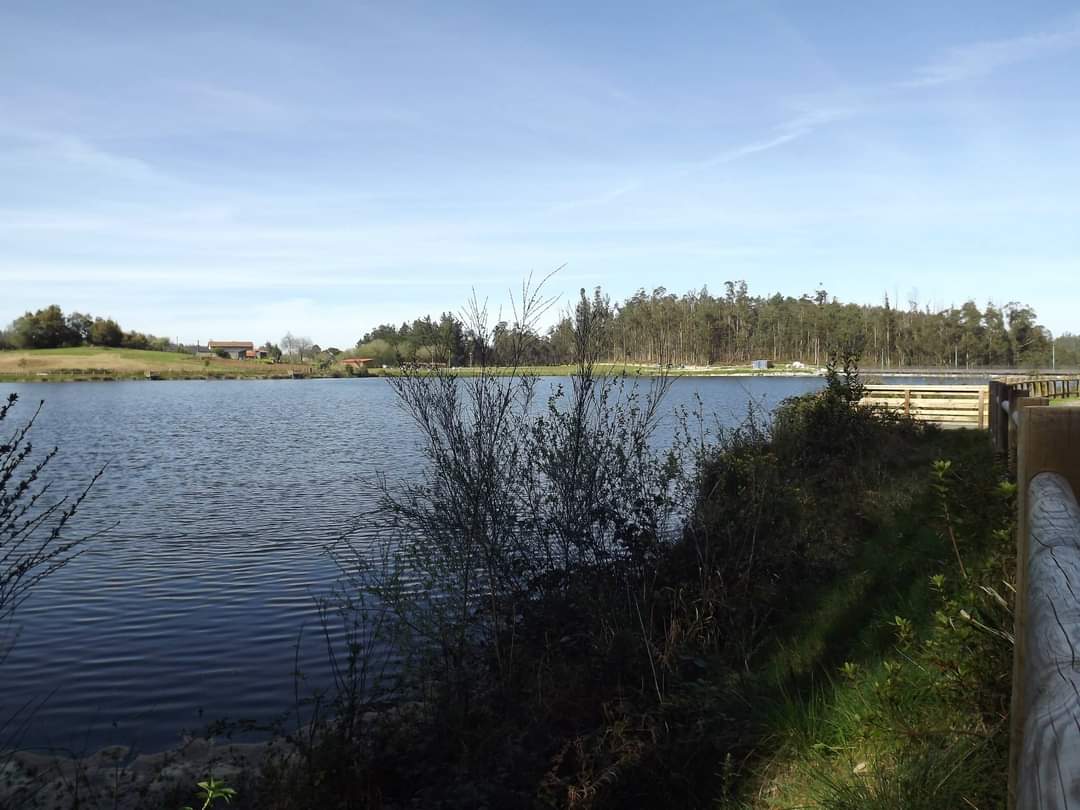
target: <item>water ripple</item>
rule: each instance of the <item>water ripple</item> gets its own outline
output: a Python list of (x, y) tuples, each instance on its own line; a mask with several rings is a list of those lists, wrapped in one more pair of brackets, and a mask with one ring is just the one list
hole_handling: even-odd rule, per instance
[[(56, 492), (75, 492), (105, 462), (110, 466), (79, 515), (80, 530), (106, 532), (74, 563), (43, 583), (17, 615), (21, 631), (15, 648), (0, 668), (0, 711), (7, 712), (27, 701), (46, 699), (23, 743), (89, 749), (118, 742), (154, 751), (174, 743), (179, 733), (220, 717), (269, 720), (292, 707), (295, 646), (308, 687), (328, 684), (329, 673), (315, 599), (331, 590), (339, 572), (325, 549), (350, 528), (359, 527), (352, 540), (363, 547), (365, 518), (377, 508), (377, 475), (408, 476), (421, 464), (412, 427), (383, 380), (330, 381), (127, 383), (11, 386), (23, 399), (12, 415), (27, 417), (37, 399), (48, 401), (32, 437), (38, 449), (58, 444), (61, 451), (47, 472)], [(741, 413), (749, 396), (778, 399), (820, 384), (815, 380), (708, 380), (678, 381), (671, 404), (689, 404), (698, 392), (710, 410)]]

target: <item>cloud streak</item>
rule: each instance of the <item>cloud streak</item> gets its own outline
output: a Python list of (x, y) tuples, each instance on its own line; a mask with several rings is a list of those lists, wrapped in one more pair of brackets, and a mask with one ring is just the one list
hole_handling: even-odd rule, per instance
[(897, 85), (904, 88), (927, 88), (985, 77), (1003, 68), (1033, 60), (1048, 57), (1080, 47), (1080, 15), (1072, 15), (1058, 29), (1011, 38), (973, 43), (949, 49), (940, 59), (919, 69), (914, 77)]

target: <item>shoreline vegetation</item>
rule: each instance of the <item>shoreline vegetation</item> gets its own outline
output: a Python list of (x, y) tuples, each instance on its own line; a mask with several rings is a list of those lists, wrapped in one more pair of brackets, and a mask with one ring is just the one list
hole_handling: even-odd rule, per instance
[[(179, 808), (206, 777), (236, 790), (230, 808), (272, 810), (437, 807), (539, 808), (692, 807), (753, 810), (997, 807), (1004, 803), (1010, 673), (1013, 491), (981, 432), (935, 430), (858, 404), (859, 378), (831, 371), (825, 393), (788, 399), (768, 426), (752, 415), (704, 449), (690, 489), (678, 489), (642, 456), (644, 468), (612, 470), (609, 462), (640, 439), (632, 425), (627, 443), (605, 439), (624, 417), (617, 406), (600, 434), (574, 435), (574, 417), (542, 434), (557, 440), (547, 461), (564, 466), (575, 441), (591, 448), (577, 459), (592, 469), (599, 461), (615, 484), (624, 478), (679, 497), (610, 523), (629, 557), (584, 558), (547, 573), (530, 596), (501, 581), (495, 602), (452, 599), (431, 625), (413, 625), (411, 640), (399, 635), (418, 605), (367, 562), (354, 558), (347, 599), (328, 608), (352, 632), (332, 690), (304, 699), (309, 719), (279, 728), (267, 742), (235, 745), (222, 725), (215, 740), (196, 736), (170, 751), (143, 755), (118, 746), (79, 757), (24, 752), (7, 757), (0, 807)], [(393, 699), (377, 698), (375, 639), (392, 637), (412, 652)], [(431, 490), (429, 482), (400, 497), (395, 524), (420, 532), (447, 528), (414, 509), (413, 494), (455, 498), (470, 521), (468, 493)], [(691, 504), (684, 531), (668, 541), (648, 530), (651, 509)], [(410, 564), (448, 585), (457, 555), (439, 560), (425, 543), (403, 551)], [(397, 378), (401, 393), (424, 408), (449, 376)], [(593, 552), (587, 528), (612, 517), (606, 508), (589, 517), (567, 553)], [(493, 392), (505, 383), (488, 377), (474, 382)], [(567, 513), (542, 507), (545, 524)], [(423, 419), (447, 416), (438, 406)]]
[[(583, 295), (571, 314), (575, 367), (550, 391), (530, 372), (531, 324), (551, 303), (527, 286), (517, 309), (522, 318), (492, 363), (493, 331), (475, 300), (470, 309), (478, 365), (466, 376), (444, 367), (403, 366), (386, 380), (413, 423), (425, 463), (411, 476), (379, 483), (379, 503), (360, 543), (347, 530), (331, 550), (342, 579), (318, 603), (334, 682), (315, 691), (296, 672), (296, 704), (260, 747), (240, 749), (236, 762), (215, 760), (205, 739), (176, 753), (139, 760), (124, 748), (92, 754), (93, 774), (75, 760), (38, 761), (0, 750), (0, 806), (158, 808), (198, 796), (205, 809), (220, 795), (240, 810), (404, 810), (408, 808), (719, 808), (723, 810), (944, 810), (1005, 804), (1012, 656), (1015, 489), (982, 431), (948, 431), (863, 403), (864, 386), (852, 356), (831, 357), (821, 390), (786, 399), (768, 416), (751, 404), (737, 426), (714, 424), (706, 412), (681, 412), (661, 450), (654, 441), (674, 372), (640, 379), (613, 374), (600, 362), (611, 318), (604, 303)], [(205, 732), (228, 740), (251, 728), (219, 719)]]
[[(304, 378), (360, 378), (400, 375), (400, 368), (354, 368), (338, 363), (320, 365), (252, 360), (231, 360), (218, 357), (199, 358), (187, 353), (91, 346), (73, 348), (9, 350), (0, 352), (0, 382), (97, 382), (131, 380), (258, 380)], [(767, 369), (756, 369), (746, 365), (682, 366), (670, 367), (653, 364), (596, 362), (595, 369), (599, 375), (620, 375), (690, 377), (757, 377), (761, 376), (800, 377), (823, 376), (824, 369), (797, 363), (774, 363)], [(1031, 373), (1032, 369), (965, 369), (925, 367), (916, 369), (907, 368), (867, 369), (865, 376), (884, 376), (985, 377), (994, 373)], [(469, 376), (481, 373), (508, 376), (526, 373), (542, 376), (571, 376), (577, 368), (571, 364), (478, 368), (465, 366), (442, 370), (460, 376)]]

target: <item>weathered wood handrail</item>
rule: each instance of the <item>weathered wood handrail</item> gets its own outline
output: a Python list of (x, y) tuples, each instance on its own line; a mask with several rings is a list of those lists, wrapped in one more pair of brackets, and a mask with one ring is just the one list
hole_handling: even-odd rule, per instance
[(1011, 715), (1009, 790), (1010, 806), (1020, 810), (1080, 807), (1080, 508), (1076, 499), (1080, 489), (1080, 409), (1057, 409), (1027, 406), (1016, 409), (1014, 397), (1011, 410), (1019, 417), (1017, 452), (1018, 513), (1014, 665)]
[(1008, 377), (991, 380), (988, 387), (989, 408), (988, 422), (994, 447), (997, 452), (1004, 455), (1015, 449), (1015, 445), (1010, 443), (1010, 424), (1015, 424), (1018, 399), (1022, 397), (1066, 398), (1080, 397), (1080, 377)]
[(1016, 787), (1016, 807), (1020, 810), (1050, 807), (1080, 806), (1080, 663), (1077, 658), (1080, 641), (1080, 604), (1073, 588), (1080, 587), (1080, 509), (1068, 481), (1056, 473), (1040, 473), (1029, 484), (1027, 583), (1024, 615), (1026, 643), (1021, 685), (1023, 714)]

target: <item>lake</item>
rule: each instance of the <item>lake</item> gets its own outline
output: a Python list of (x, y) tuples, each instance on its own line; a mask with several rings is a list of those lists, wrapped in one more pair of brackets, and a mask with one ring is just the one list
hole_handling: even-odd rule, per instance
[[(422, 463), (412, 426), (384, 379), (362, 380), (137, 382), (9, 385), (22, 399), (4, 425), (9, 430), (28, 419), (40, 398), (47, 403), (31, 435), (36, 448), (61, 447), (46, 476), (58, 492), (73, 493), (103, 464), (109, 466), (77, 517), (79, 533), (102, 531), (80, 558), (41, 584), (16, 614), (17, 644), (0, 667), (0, 711), (5, 715), (29, 701), (44, 701), (21, 743), (84, 752), (117, 743), (152, 752), (175, 745), (183, 729), (195, 730), (220, 718), (267, 720), (293, 707), (295, 655), (310, 687), (328, 684), (329, 673), (313, 600), (332, 589), (338, 572), (325, 548), (377, 506), (376, 475), (404, 479)], [(742, 417), (751, 398), (770, 410), (781, 399), (821, 387), (820, 378), (712, 378), (676, 379), (664, 408), (693, 405), (696, 397), (728, 424)]]

